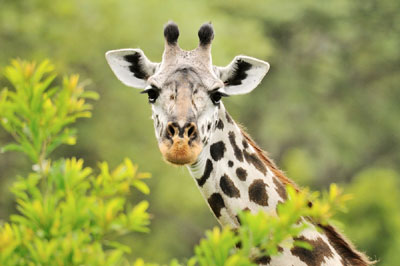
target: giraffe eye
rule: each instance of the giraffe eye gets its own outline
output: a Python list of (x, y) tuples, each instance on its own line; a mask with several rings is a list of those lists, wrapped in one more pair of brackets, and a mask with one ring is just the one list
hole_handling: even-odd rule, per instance
[(219, 104), (222, 97), (223, 95), (219, 92), (217, 91), (210, 94), (211, 101), (213, 102), (214, 106), (215, 105)]
[(158, 97), (159, 95), (158, 91), (154, 90), (150, 90), (146, 93), (148, 93), (148, 99), (150, 103), (154, 103)]
[(145, 90), (140, 93), (147, 93), (148, 95), (149, 104), (150, 103), (155, 103), (155, 102), (157, 99), (159, 95), (159, 89), (155, 87), (151, 87), (151, 88)]

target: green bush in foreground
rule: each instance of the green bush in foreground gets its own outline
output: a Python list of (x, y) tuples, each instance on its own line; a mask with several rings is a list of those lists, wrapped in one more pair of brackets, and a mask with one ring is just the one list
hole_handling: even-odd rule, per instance
[[(0, 265), (131, 265), (124, 256), (131, 248), (117, 241), (119, 236), (132, 232), (149, 232), (148, 202), (143, 201), (131, 206), (127, 201), (127, 196), (135, 189), (145, 194), (149, 194), (149, 189), (143, 180), (151, 176), (147, 173), (140, 173), (137, 166), (127, 159), (110, 172), (107, 162), (99, 163), (97, 170), (85, 166), (82, 159), (70, 158), (51, 161), (48, 155), (61, 144), (75, 145), (75, 130), (68, 127), (80, 117), (90, 117), (91, 105), (86, 103), (86, 99), (98, 99), (97, 93), (86, 91), (78, 82), (78, 76), (65, 77), (61, 86), (51, 86), (56, 75), (51, 64), (47, 60), (38, 65), (16, 60), (3, 71), (15, 90), (11, 91), (4, 89), (0, 95), (0, 123), (14, 138), (16, 142), (3, 147), (4, 151), (13, 150), (25, 153), (33, 162), (33, 172), (24, 177), (19, 177), (11, 189), (16, 198), (18, 213), (10, 217), (10, 221), (0, 226)], [(290, 247), (294, 245), (309, 249), (311, 248), (307, 243), (298, 241), (293, 242), (289, 240), (297, 236), (306, 228), (311, 225), (300, 217), (310, 217), (318, 223), (327, 223), (337, 210), (341, 210), (348, 196), (342, 194), (336, 186), (332, 185), (329, 192), (322, 195), (320, 200), (318, 193), (298, 192), (288, 186), (288, 201), (278, 206), (278, 216), (272, 216), (262, 212), (255, 215), (245, 212), (239, 214), (241, 227), (235, 230), (226, 227), (222, 229), (216, 228), (206, 232), (206, 237), (194, 249), (195, 255), (185, 263), (188, 265), (257, 265), (252, 261), (259, 256), (278, 254), (278, 245)], [(147, 264), (138, 258), (132, 265), (138, 266), (155, 264)], [(169, 264), (173, 266), (182, 265), (175, 260)], [(309, 201), (313, 201), (313, 208), (308, 207)]]
[(129, 247), (116, 242), (116, 236), (135, 231), (148, 232), (149, 215), (146, 211), (148, 204), (144, 200), (131, 208), (125, 199), (133, 187), (147, 194), (150, 190), (141, 179), (148, 178), (149, 174), (137, 172), (137, 167), (127, 159), (115, 169), (111, 173), (106, 162), (100, 163), (98, 172), (83, 165), (83, 160), (74, 158), (51, 161), (47, 156), (60, 144), (75, 144), (75, 130), (67, 127), (79, 117), (90, 117), (91, 106), (84, 101), (88, 98), (97, 99), (97, 93), (87, 92), (78, 83), (78, 76), (65, 77), (61, 86), (49, 86), (56, 77), (51, 66), (47, 60), (37, 66), (32, 63), (13, 61), (11, 66), (5, 68), (5, 75), (16, 91), (3, 90), (0, 97), (0, 119), (2, 125), (14, 138), (17, 142), (5, 146), (2, 150), (16, 150), (27, 154), (34, 165), (33, 172), (26, 177), (19, 177), (10, 190), (15, 194), (19, 214), (10, 216), (10, 222), (3, 225), (0, 230), (0, 265), (114, 265), (122, 263), (124, 252), (129, 252)]

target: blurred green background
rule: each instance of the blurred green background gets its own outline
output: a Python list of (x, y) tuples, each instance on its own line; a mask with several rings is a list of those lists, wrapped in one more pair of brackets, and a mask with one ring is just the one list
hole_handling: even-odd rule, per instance
[[(216, 32), (212, 53), (215, 65), (227, 65), (237, 54), (244, 54), (268, 61), (271, 65), (270, 71), (260, 86), (249, 95), (231, 97), (223, 101), (236, 121), (246, 126), (249, 132), (287, 174), (299, 184), (317, 190), (326, 188), (330, 182), (338, 183), (354, 196), (348, 213), (339, 217), (345, 234), (372, 258), (380, 260), (380, 265), (394, 265), (400, 261), (400, 90), (400, 0), (337, 0), (333, 1), (287, 0), (220, 1), (52, 0), (0, 0), (0, 67), (6, 66), (12, 57), (33, 60), (52, 59), (58, 72), (68, 74), (79, 73), (91, 89), (98, 91), (102, 98), (95, 105), (93, 118), (79, 121), (78, 126), (78, 142), (76, 146), (64, 147), (52, 157), (73, 156), (84, 158), (88, 165), (95, 166), (98, 161), (106, 160), (114, 166), (125, 157), (131, 158), (142, 170), (151, 172), (153, 176), (149, 183), (153, 193), (147, 197), (153, 217), (150, 234), (128, 236), (123, 240), (133, 247), (132, 258), (141, 256), (148, 261), (166, 263), (173, 257), (188, 257), (205, 230), (217, 224), (186, 169), (167, 165), (162, 159), (157, 147), (150, 118), (151, 112), (145, 95), (140, 95), (138, 90), (123, 86), (114, 76), (105, 61), (104, 54), (107, 50), (122, 48), (142, 48), (151, 60), (160, 61), (163, 50), (163, 25), (169, 20), (174, 20), (179, 25), (181, 34), (179, 42), (184, 49), (193, 49), (198, 45), (197, 30), (203, 22), (212, 21)], [(7, 220), (9, 215), (15, 212), (13, 198), (8, 190), (16, 175), (30, 171), (29, 161), (17, 153), (0, 154), (0, 219)], [(0, 129), (0, 146), (10, 141), (10, 136)], [(2, 77), (0, 88), (8, 85)], [(132, 199), (143, 196), (133, 194)]]

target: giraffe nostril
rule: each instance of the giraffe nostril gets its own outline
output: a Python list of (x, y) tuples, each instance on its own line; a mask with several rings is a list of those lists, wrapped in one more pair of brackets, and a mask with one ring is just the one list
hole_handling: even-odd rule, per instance
[(193, 124), (192, 123), (189, 127), (188, 132), (188, 134), (187, 132), (189, 138), (191, 139), (196, 137), (196, 126)]
[(176, 132), (174, 127), (171, 122), (167, 127), (167, 133), (169, 137), (173, 137), (174, 136)]
[(195, 127), (191, 126), (188, 131), (188, 136), (190, 137), (194, 132), (194, 128)]

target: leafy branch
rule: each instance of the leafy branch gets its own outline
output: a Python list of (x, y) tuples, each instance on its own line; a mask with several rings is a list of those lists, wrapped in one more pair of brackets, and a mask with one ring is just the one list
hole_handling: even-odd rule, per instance
[(3, 89), (0, 95), (0, 111), (1, 117), (0, 122), (4, 129), (14, 137), (16, 143), (9, 144), (2, 148), (2, 152), (10, 150), (20, 151), (28, 155), (32, 162), (38, 163), (41, 168), (45, 158), (56, 148), (62, 144), (74, 145), (76, 142), (76, 130), (66, 127), (81, 117), (90, 117), (92, 108), (91, 104), (86, 103), (86, 99), (98, 99), (98, 93), (91, 91), (85, 91), (83, 86), (78, 83), (79, 79), (79, 75), (73, 75), (68, 77), (64, 77), (61, 86), (50, 86), (57, 76), (54, 72), (54, 67), (48, 60), (44, 61), (38, 65), (24, 61), (18, 60), (12, 60), (11, 65), (5, 68), (4, 74), (15, 90), (11, 91), (7, 89)]
[(34, 171), (26, 177), (19, 177), (11, 189), (16, 198), (18, 214), (11, 215), (9, 222), (0, 227), (0, 265), (115, 265), (128, 264), (123, 254), (130, 252), (129, 247), (117, 241), (118, 236), (131, 232), (149, 232), (150, 215), (147, 211), (149, 205), (147, 201), (142, 201), (131, 207), (126, 199), (134, 188), (145, 194), (149, 194), (149, 187), (142, 181), (151, 175), (147, 173), (140, 173), (137, 166), (127, 159), (110, 172), (107, 162), (98, 163), (99, 171), (84, 166), (82, 158), (59, 159), (53, 162), (48, 157), (53, 150), (62, 144), (74, 145), (76, 141), (75, 130), (68, 127), (80, 117), (90, 117), (92, 107), (85, 99), (98, 99), (98, 93), (87, 91), (79, 84), (77, 75), (63, 78), (61, 86), (51, 86), (57, 78), (53, 67), (47, 60), (38, 65), (19, 60), (13, 60), (10, 66), (6, 67), (4, 73), (15, 90), (4, 89), (0, 95), (0, 122), (4, 129), (12, 135), (16, 142), (3, 146), (3, 151), (12, 150), (19, 151), (26, 154), (34, 164)]

